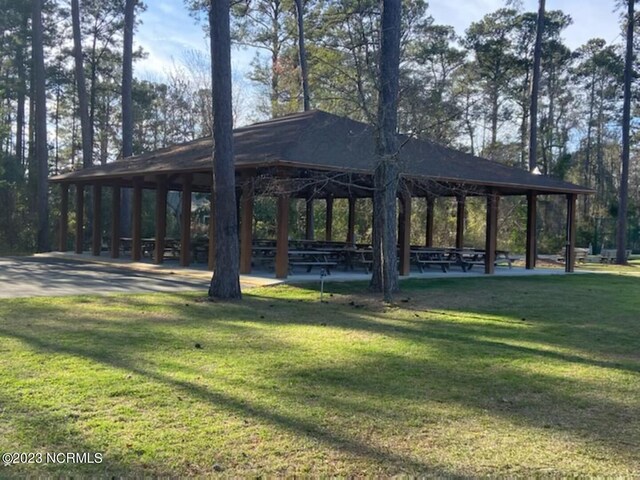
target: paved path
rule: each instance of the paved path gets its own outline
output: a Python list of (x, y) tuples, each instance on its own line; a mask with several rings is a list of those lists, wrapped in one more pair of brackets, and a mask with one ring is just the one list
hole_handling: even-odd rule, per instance
[(89, 294), (170, 292), (190, 290), (198, 290), (206, 294), (209, 281), (202, 279), (182, 277), (178, 274), (172, 275), (149, 272), (141, 272), (98, 264), (83, 263), (59, 259), (31, 257), (0, 257), (0, 298), (43, 296), (56, 296)]

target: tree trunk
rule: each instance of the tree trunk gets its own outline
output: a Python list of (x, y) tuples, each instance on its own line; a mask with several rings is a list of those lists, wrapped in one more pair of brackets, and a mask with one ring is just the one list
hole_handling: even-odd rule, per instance
[(126, 0), (125, 9), (125, 23), (123, 47), (122, 97), (122, 154), (125, 159), (133, 154), (133, 124), (132, 101), (132, 55), (133, 35), (135, 8), (137, 0)]
[(16, 120), (16, 140), (15, 147), (17, 163), (24, 168), (24, 141), (25, 119), (26, 89), (26, 80), (25, 57), (26, 44), (28, 36), (27, 30), (29, 17), (25, 11), (23, 22), (23, 36), (17, 51), (16, 59), (18, 78), (17, 105)]
[(280, 115), (279, 108), (279, 90), (280, 68), (279, 64), (280, 60), (280, 51), (281, 47), (280, 42), (280, 26), (279, 22), (280, 2), (276, 1), (274, 4), (274, 9), (272, 23), (272, 32), (271, 59), (272, 61), (270, 101), (271, 105), (271, 115), (273, 119)]
[(499, 93), (497, 87), (493, 87), (490, 97), (491, 111), (490, 110), (491, 130), (491, 142), (489, 148), (490, 159), (492, 158), (495, 152), (497, 144), (498, 119), (499, 115)]
[(43, 42), (42, 9), (42, 0), (33, 0), (32, 36), (33, 48), (35, 92), (35, 165), (37, 169), (37, 252), (50, 251), (49, 239), (48, 196), (48, 158), (47, 131), (45, 67), (44, 61)]
[(399, 179), (397, 125), (397, 115), (399, 83), (401, 12), (401, 0), (382, 0), (381, 37), (379, 69), (379, 87), (376, 152), (378, 159), (374, 177), (374, 192), (373, 257), (371, 286), (372, 290), (383, 293), (384, 300), (388, 302), (392, 300), (393, 293), (398, 290), (397, 246), (397, 192)]
[(530, 115), (530, 130), (529, 153), (529, 171), (531, 171), (536, 167), (537, 131), (537, 119), (538, 101), (540, 77), (540, 65), (542, 50), (542, 39), (544, 26), (545, 6), (545, 0), (539, 0), (539, 7), (536, 32), (536, 38), (534, 50), (534, 55), (531, 92)]
[(212, 0), (209, 14), (209, 21), (211, 36), (213, 127), (213, 190), (214, 204), (225, 208), (215, 208), (215, 269), (209, 289), (209, 296), (221, 299), (241, 299), (239, 276), (239, 255), (237, 211), (236, 205), (235, 176), (233, 149), (233, 120), (231, 74), (230, 45), (230, 0)]
[(298, 38), (298, 48), (301, 77), (302, 94), (303, 104), (303, 111), (310, 111), (310, 96), (308, 80), (308, 70), (305, 44), (304, 29), (304, 13), (303, 0), (295, 0), (295, 5), (297, 18)]
[(83, 169), (92, 165), (92, 142), (90, 128), (88, 102), (84, 70), (83, 53), (81, 42), (79, 0), (72, 0), (71, 2), (73, 35), (75, 67), (75, 76), (77, 88), (81, 128), (83, 164)]
[[(135, 15), (135, 8), (138, 0), (126, 0), (125, 9), (125, 26), (123, 44), (123, 65), (122, 88), (122, 157), (126, 158), (133, 155), (133, 121), (132, 98), (132, 83), (133, 69), (132, 60), (133, 34)], [(131, 189), (127, 188), (122, 190), (121, 213), (120, 223), (122, 233), (127, 237), (131, 230), (131, 204), (132, 194)]]
[(625, 59), (624, 82), (624, 98), (622, 128), (622, 147), (621, 170), (620, 191), (618, 213), (616, 243), (617, 245), (616, 264), (627, 264), (626, 253), (627, 217), (628, 189), (629, 163), (630, 149), (630, 119), (631, 97), (631, 87), (633, 72), (633, 42), (634, 20), (634, 6), (635, 0), (627, 0), (628, 4), (626, 57)]

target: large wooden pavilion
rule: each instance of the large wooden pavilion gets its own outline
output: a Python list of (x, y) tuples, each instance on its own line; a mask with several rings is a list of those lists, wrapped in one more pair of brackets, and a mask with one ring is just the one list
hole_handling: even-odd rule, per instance
[[(251, 273), (253, 208), (255, 195), (277, 196), (275, 273), (279, 279), (288, 275), (288, 233), (289, 200), (293, 198), (307, 198), (307, 235), (313, 235), (313, 199), (326, 200), (326, 239), (331, 241), (333, 202), (334, 198), (347, 198), (349, 207), (347, 243), (354, 242), (355, 199), (372, 197), (372, 178), (375, 162), (375, 130), (369, 125), (320, 111), (309, 111), (254, 124), (234, 130), (236, 180), (239, 202), (241, 273)], [(405, 137), (400, 151), (401, 173), (399, 228), (400, 275), (408, 275), (410, 268), (411, 207), (413, 198), (423, 198), (427, 201), (426, 247), (433, 243), (434, 199), (441, 196), (455, 197), (457, 201), (457, 223), (456, 248), (463, 248), (465, 197), (482, 195), (487, 200), (485, 273), (493, 273), (497, 239), (498, 209), (500, 196), (526, 195), (528, 208), (526, 231), (526, 268), (535, 268), (537, 196), (553, 194), (567, 196), (566, 250), (569, 254), (565, 270), (573, 271), (574, 262), (576, 199), (578, 194), (590, 194), (589, 189), (549, 177), (534, 174), (426, 141)], [(212, 138), (205, 138), (107, 164), (54, 176), (50, 181), (61, 185), (60, 249), (65, 250), (67, 245), (69, 185), (76, 188), (76, 253), (83, 252), (84, 190), (93, 187), (92, 254), (101, 255), (101, 201), (103, 188), (113, 188), (111, 257), (120, 256), (120, 190), (127, 187), (133, 188), (131, 259), (136, 262), (141, 259), (142, 190), (151, 189), (156, 191), (155, 262), (160, 264), (164, 257), (168, 190), (182, 191), (181, 240), (180, 265), (187, 266), (190, 261), (191, 192), (210, 192), (212, 184)], [(214, 221), (209, 221), (209, 267), (213, 268)], [(212, 205), (212, 212), (225, 207)]]

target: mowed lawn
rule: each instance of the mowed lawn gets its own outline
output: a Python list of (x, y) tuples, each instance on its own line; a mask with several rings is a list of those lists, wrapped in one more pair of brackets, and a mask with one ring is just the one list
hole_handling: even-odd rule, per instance
[(363, 284), (329, 285), (328, 303), (319, 303), (317, 287), (283, 287), (251, 290), (239, 304), (202, 302), (202, 293), (0, 300), (0, 452), (102, 452), (105, 461), (98, 465), (0, 465), (0, 477), (64, 473), (99, 476), (274, 475), (382, 475), (415, 474), (459, 476), (489, 475), (640, 475), (640, 275), (583, 274), (568, 276), (426, 280), (406, 281), (393, 307), (372, 300)]

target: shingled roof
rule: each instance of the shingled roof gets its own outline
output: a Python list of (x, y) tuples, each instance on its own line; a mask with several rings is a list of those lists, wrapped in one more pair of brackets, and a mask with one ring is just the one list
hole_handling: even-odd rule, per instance
[[(369, 174), (373, 173), (375, 162), (375, 129), (369, 125), (325, 112), (315, 110), (257, 123), (234, 130), (235, 168), (284, 167)], [(434, 143), (403, 136), (400, 156), (402, 176), (419, 180), (496, 187), (514, 192), (531, 190), (548, 193), (592, 193), (590, 189), (546, 176), (537, 175)], [(103, 180), (128, 178), (166, 173), (207, 172), (211, 169), (212, 138), (208, 137), (107, 164), (62, 174), (51, 178), (51, 182), (89, 182)]]

